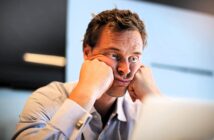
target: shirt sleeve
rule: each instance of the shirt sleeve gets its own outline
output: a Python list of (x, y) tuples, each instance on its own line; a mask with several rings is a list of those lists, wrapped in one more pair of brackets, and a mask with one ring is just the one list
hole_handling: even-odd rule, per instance
[(69, 99), (68, 98), (59, 110), (50, 121), (50, 124), (54, 126), (62, 132), (68, 137), (70, 137), (74, 139), (78, 137), (78, 135), (83, 131), (81, 131), (84, 126), (90, 121), (92, 117), (91, 114), (90, 114), (83, 109), (83, 108), (73, 101)]
[(46, 139), (58, 140), (65, 139), (75, 139), (81, 134), (84, 127), (90, 121), (92, 117), (90, 113), (89, 113), (83, 108), (75, 102), (67, 98), (62, 96), (65, 93), (60, 93), (64, 91), (59, 89), (58, 87), (54, 89), (49, 87), (38, 91), (31, 96), (28, 100), (20, 116), (20, 119), (17, 125), (16, 132), (12, 139), (22, 140), (29, 139), (45, 140)]

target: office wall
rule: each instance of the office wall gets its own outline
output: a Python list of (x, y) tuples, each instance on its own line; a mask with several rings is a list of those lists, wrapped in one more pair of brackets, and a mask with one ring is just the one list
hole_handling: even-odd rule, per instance
[(19, 115), (26, 101), (30, 94), (30, 91), (18, 90), (11, 89), (5, 88), (1, 88), (0, 91), (0, 139), (3, 140), (10, 140), (15, 130), (16, 124), (18, 121)]

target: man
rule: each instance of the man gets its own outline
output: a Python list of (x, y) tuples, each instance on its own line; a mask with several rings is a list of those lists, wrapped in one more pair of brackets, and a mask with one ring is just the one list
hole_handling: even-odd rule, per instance
[(137, 14), (127, 10), (122, 10), (115, 9), (102, 12), (94, 17), (89, 24), (84, 37), (83, 44), (84, 62), (81, 67), (79, 79), (78, 83), (66, 83), (54, 82), (35, 91), (28, 100), (23, 111), (20, 116), (20, 120), (17, 126), (16, 133), (13, 139), (72, 139), (84, 139), (88, 140), (99, 139), (108, 139), (123, 140), (128, 139), (136, 122), (136, 118), (141, 103), (148, 95), (159, 94), (152, 78), (150, 70), (141, 63), (141, 58), (146, 42), (146, 34), (144, 24), (139, 18)]

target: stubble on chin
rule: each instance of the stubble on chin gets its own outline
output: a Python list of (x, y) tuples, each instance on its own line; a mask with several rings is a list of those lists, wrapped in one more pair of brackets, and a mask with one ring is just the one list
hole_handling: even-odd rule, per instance
[(106, 92), (106, 94), (107, 94), (112, 97), (120, 97), (124, 96), (127, 90), (128, 86), (116, 86), (112, 85)]

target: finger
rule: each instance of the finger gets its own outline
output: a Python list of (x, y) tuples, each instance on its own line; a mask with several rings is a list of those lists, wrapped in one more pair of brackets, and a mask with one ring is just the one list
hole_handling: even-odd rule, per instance
[(91, 60), (98, 59), (100, 62), (99, 58), (102, 58), (104, 56), (100, 54), (96, 55), (94, 55), (87, 58), (86, 60)]
[(138, 68), (136, 72), (141, 70), (141, 69), (145, 68), (144, 64), (141, 63)]
[(88, 58), (88, 60), (97, 60), (103, 62), (109, 66), (113, 68), (115, 67), (116, 63), (115, 61), (104, 55), (100, 54), (96, 55), (95, 55)]
[(135, 91), (129, 91), (129, 94), (133, 102), (134, 101), (137, 99), (137, 98), (134, 92)]
[(99, 61), (104, 62), (107, 64), (109, 64), (113, 62), (112, 60), (105, 56), (101, 54), (97, 55), (95, 55), (88, 58), (88, 60), (95, 60), (95, 59)]
[(136, 100), (136, 96), (132, 87), (130, 86), (129, 85), (128, 90), (129, 94), (133, 102)]
[(146, 66), (143, 64), (141, 64), (140, 68), (144, 68)]

